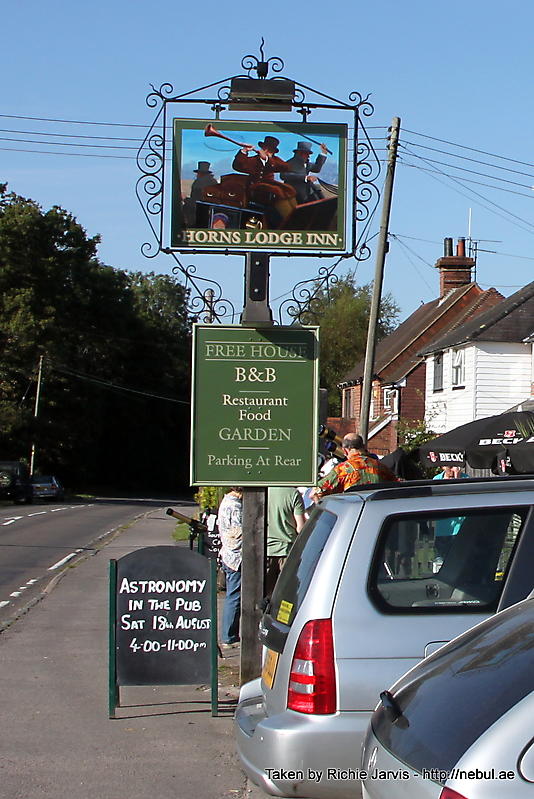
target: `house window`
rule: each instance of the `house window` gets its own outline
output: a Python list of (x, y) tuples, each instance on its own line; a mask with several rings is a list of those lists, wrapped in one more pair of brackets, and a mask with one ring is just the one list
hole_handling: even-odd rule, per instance
[(452, 357), (452, 387), (460, 387), (465, 385), (465, 372), (464, 349), (453, 350)]
[(370, 406), (370, 417), (373, 421), (378, 418), (380, 414), (380, 387), (377, 383), (377, 385), (373, 385)]
[(392, 413), (396, 413), (397, 409), (397, 389), (384, 389), (384, 409)]
[(443, 352), (439, 352), (434, 355), (434, 361), (433, 384), (433, 391), (435, 392), (443, 390)]
[(352, 414), (351, 413), (352, 408), (351, 407), (351, 389), (349, 388), (343, 390), (343, 407), (342, 414), (344, 418), (351, 418)]

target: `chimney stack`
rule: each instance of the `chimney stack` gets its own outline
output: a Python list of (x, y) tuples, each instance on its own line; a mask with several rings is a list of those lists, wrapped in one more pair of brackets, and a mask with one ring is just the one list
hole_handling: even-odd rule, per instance
[(443, 299), (446, 294), (451, 290), (470, 284), (472, 281), (471, 269), (475, 266), (475, 260), (466, 256), (465, 238), (459, 238), (457, 244), (456, 251), (456, 255), (453, 255), (453, 238), (444, 238), (444, 256), (437, 261), (435, 265), (440, 271), (440, 299)]

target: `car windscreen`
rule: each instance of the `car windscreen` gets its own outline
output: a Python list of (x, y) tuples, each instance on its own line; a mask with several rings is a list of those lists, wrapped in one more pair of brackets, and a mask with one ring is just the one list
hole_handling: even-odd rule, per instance
[(450, 643), (407, 674), (397, 685), (393, 694), (393, 707), (381, 704), (372, 717), (372, 730), (382, 744), (399, 759), (415, 770), (434, 769), (446, 772), (453, 768), (470, 746), (499, 718), (534, 689), (534, 600), (526, 600), (498, 614)]
[(267, 614), (274, 621), (290, 627), (295, 616), (305, 597), (318, 562), (337, 519), (337, 515), (318, 507), (311, 512), (310, 516), (303, 529), (297, 537), (289, 553), (288, 557), (274, 589)]

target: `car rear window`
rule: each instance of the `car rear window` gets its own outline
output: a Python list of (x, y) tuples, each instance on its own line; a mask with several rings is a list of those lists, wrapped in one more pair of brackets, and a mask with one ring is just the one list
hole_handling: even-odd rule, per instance
[(370, 593), (376, 605), (385, 613), (422, 613), (491, 611), (497, 608), (511, 556), (524, 528), (529, 511), (526, 507), (482, 509), (456, 509), (452, 512), (430, 512), (392, 516), (387, 519), (380, 534), (369, 584)]
[(394, 692), (394, 699), (402, 714), (393, 721), (391, 711), (381, 705), (373, 715), (372, 728), (379, 741), (399, 759), (418, 771), (425, 769), (450, 770), (479, 736), (512, 707), (533, 690), (534, 648), (534, 600), (527, 600), (500, 613), (465, 634), (424, 661), (401, 680)]
[(305, 597), (319, 559), (337, 519), (335, 514), (317, 507), (312, 512), (305, 526), (296, 539), (291, 549), (286, 562), (274, 589), (269, 608), (269, 615), (275, 620), (285, 625), (291, 626), (293, 620)]

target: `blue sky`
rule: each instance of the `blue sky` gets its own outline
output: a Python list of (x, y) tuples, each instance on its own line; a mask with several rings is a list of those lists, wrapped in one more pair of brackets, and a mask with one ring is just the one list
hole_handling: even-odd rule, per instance
[[(533, 5), (513, 0), (504, 6), (480, 0), (454, 0), (440, 5), (414, 0), (365, 5), (346, 0), (328, 6), (315, 0), (293, 5), (273, 0), (264, 8), (223, 4), (209, 0), (196, 4), (162, 0), (155, 6), (133, 0), (95, 0), (90, 4), (24, 0), (5, 5), (2, 13), (4, 53), (1, 83), (0, 181), (8, 181), (11, 190), (36, 200), (46, 209), (57, 203), (74, 214), (90, 235), (101, 234), (99, 257), (106, 263), (119, 268), (169, 273), (175, 262), (167, 255), (146, 259), (139, 248), (152, 237), (134, 192), (139, 173), (133, 156), (155, 114), (144, 102), (152, 84), (172, 83), (176, 95), (241, 72), (241, 57), (258, 53), (262, 35), (265, 39), (265, 55), (284, 59), (283, 75), (345, 101), (352, 90), (371, 97), (375, 112), (364, 121), (382, 157), (385, 133), (394, 116), (401, 117), (401, 136), (390, 227), (392, 235), (384, 285), (401, 307), (401, 319), (438, 294), (438, 278), (433, 265), (443, 252), (443, 237), (471, 236), (478, 243), (477, 280), (484, 287), (494, 286), (507, 295), (534, 279), (534, 186), (532, 70)], [(238, 256), (185, 256), (182, 263), (195, 265), (198, 274), (216, 278), (240, 311), (243, 293), (243, 259)], [(273, 308), (299, 281), (311, 278), (335, 259), (272, 258), (271, 293)], [(346, 262), (341, 269), (356, 268), (359, 283), (368, 283), (374, 275), (374, 252), (366, 263)], [(339, 114), (312, 113), (309, 122), (345, 122)], [(175, 116), (206, 117), (203, 106), (189, 106)], [(370, 226), (370, 237), (378, 231), (379, 212)], [(225, 113), (225, 120), (238, 118), (237, 114)], [(115, 126), (74, 123), (119, 123)]]

